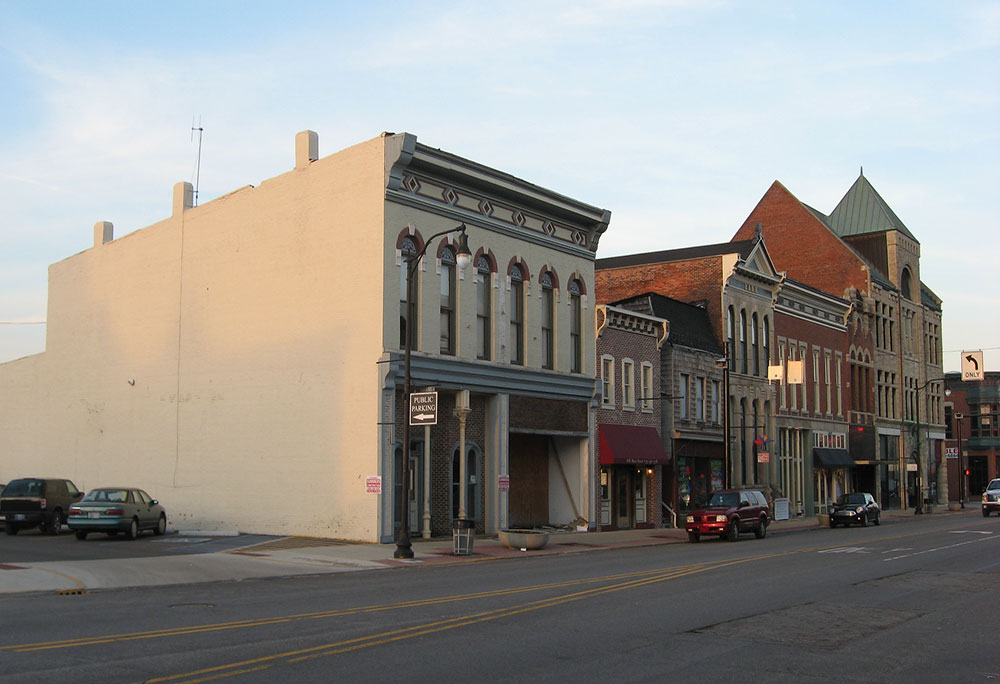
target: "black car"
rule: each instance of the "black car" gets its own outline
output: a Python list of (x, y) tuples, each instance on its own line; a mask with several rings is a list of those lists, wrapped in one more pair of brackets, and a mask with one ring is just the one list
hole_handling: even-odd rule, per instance
[(833, 528), (840, 524), (848, 526), (854, 522), (866, 527), (870, 522), (876, 525), (880, 525), (880, 507), (871, 494), (865, 493), (849, 493), (840, 495), (830, 510), (829, 521), (830, 527)]
[(28, 529), (36, 526), (48, 534), (58, 534), (66, 518), (66, 514), (71, 504), (79, 501), (83, 494), (70, 480), (55, 478), (23, 478), (13, 480), (4, 488), (0, 501), (0, 517), (4, 518), (6, 535), (14, 535), (22, 529)]

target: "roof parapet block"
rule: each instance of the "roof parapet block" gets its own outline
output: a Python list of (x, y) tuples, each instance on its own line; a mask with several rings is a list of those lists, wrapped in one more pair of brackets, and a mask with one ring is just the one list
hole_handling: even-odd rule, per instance
[(100, 221), (94, 224), (94, 247), (113, 241), (114, 237), (113, 223), (106, 221)]
[(307, 168), (311, 162), (316, 161), (319, 157), (319, 150), (318, 133), (310, 130), (305, 130), (296, 134), (295, 141), (295, 169), (300, 170)]
[(193, 198), (194, 193), (192, 184), (189, 182), (181, 182), (174, 185), (173, 194), (173, 209), (172, 213), (173, 217), (178, 217), (185, 211), (194, 207)]

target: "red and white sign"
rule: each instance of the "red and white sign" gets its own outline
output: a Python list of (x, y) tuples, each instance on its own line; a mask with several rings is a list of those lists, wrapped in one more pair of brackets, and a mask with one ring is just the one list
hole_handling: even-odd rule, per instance
[(770, 459), (770, 455), (769, 452), (758, 452), (757, 457), (758, 463), (769, 463)]
[(946, 447), (945, 452), (946, 458), (952, 459), (954, 458), (958, 458), (958, 447)]
[(510, 484), (509, 475), (498, 475), (498, 491), (509, 491)]
[(366, 492), (379, 494), (382, 490), (382, 480), (380, 476), (366, 477)]

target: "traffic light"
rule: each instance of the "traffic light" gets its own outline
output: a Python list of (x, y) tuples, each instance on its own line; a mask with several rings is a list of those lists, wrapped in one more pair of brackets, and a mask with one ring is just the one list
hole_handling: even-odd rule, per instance
[(968, 468), (967, 467), (964, 471), (964, 474), (967, 478), (970, 474), (970, 469)]

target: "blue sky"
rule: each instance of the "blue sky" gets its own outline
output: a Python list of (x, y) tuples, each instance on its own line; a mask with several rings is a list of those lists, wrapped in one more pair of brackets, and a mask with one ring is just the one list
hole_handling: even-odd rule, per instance
[(775, 179), (819, 211), (830, 212), (858, 176), (859, 167), (922, 245), (921, 277), (944, 301), (945, 370), (956, 370), (961, 349), (985, 349), (987, 369), (1000, 370), (1000, 276), (997, 268), (1000, 218), (1000, 2), (733, 2), (708, 0), (529, 2), (146, 2), (0, 2), (0, 333), (0, 362), (43, 351), (48, 265), (90, 247), (96, 220), (113, 221), (116, 238), (169, 216), (173, 183), (193, 179), (197, 144), (191, 140), (192, 119), (204, 126), (200, 202), (291, 169), (294, 133), (307, 128), (318, 131), (322, 156), (388, 131), (414, 133), (422, 141), (612, 211), (599, 257), (727, 241)]

